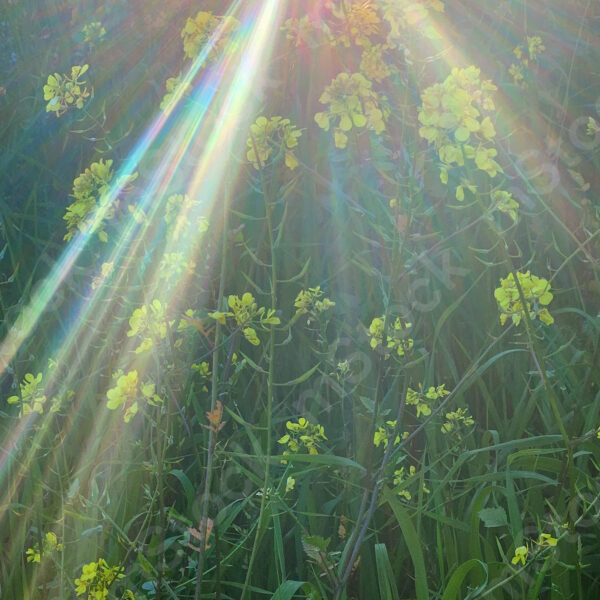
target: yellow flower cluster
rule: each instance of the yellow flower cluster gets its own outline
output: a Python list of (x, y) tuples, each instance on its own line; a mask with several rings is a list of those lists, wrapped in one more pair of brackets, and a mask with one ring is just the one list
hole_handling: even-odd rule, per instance
[(135, 350), (136, 355), (153, 348), (155, 342), (166, 338), (167, 334), (167, 324), (172, 328), (174, 321), (167, 322), (167, 317), (166, 313), (167, 305), (162, 303), (158, 299), (154, 299), (151, 304), (142, 306), (134, 311), (129, 320), (130, 329), (127, 333), (128, 337), (136, 336), (142, 338), (142, 341)]
[(440, 35), (432, 24), (432, 19), (431, 12), (444, 13), (444, 3), (439, 0), (380, 0), (384, 19), (388, 22), (390, 29), (388, 39), (402, 46), (405, 38), (407, 30), (412, 31), (416, 30), (427, 37), (433, 39), (439, 38)]
[(189, 88), (189, 83), (182, 83), (182, 73), (175, 77), (168, 78), (165, 84), (166, 89), (166, 93), (163, 98), (160, 105), (160, 110), (166, 111), (169, 106), (175, 97), (180, 96)]
[(209, 222), (206, 217), (197, 215), (201, 204), (196, 201), (192, 201), (187, 194), (172, 194), (167, 200), (165, 209), (164, 220), (170, 229), (169, 234), (174, 239), (179, 239), (188, 227), (193, 225), (193, 233), (195, 239), (200, 239), (199, 234), (206, 232), (209, 227)]
[(106, 31), (101, 22), (95, 21), (83, 26), (82, 32), (84, 37), (83, 41), (88, 44), (93, 45), (106, 35)]
[(407, 405), (416, 407), (417, 413), (416, 417), (431, 415), (431, 409), (427, 401), (433, 401), (441, 399), (449, 394), (450, 392), (446, 390), (444, 384), (436, 387), (431, 386), (425, 391), (422, 390), (421, 384), (419, 384), (419, 390), (416, 391), (409, 387), (407, 391), (406, 401)]
[(228, 296), (228, 305), (231, 311), (227, 312), (215, 311), (207, 315), (225, 326), (227, 317), (233, 317), (247, 340), (255, 346), (261, 344), (254, 328), (257, 324), (264, 329), (269, 325), (276, 325), (280, 324), (280, 318), (274, 315), (275, 311), (264, 307), (259, 308), (252, 294), (246, 291), (241, 298), (235, 295)]
[[(393, 483), (396, 487), (405, 482), (408, 482), (416, 476), (416, 468), (413, 464), (409, 468), (407, 473), (404, 467), (394, 471), (394, 476)], [(402, 489), (398, 491), (398, 495), (405, 498), (407, 500), (411, 500), (412, 496), (411, 492), (407, 489)], [(431, 492), (423, 483), (423, 492), (427, 494)]]
[(325, 89), (319, 100), (321, 104), (328, 104), (328, 110), (315, 114), (315, 120), (320, 127), (326, 131), (330, 129), (330, 122), (334, 121), (334, 141), (337, 148), (345, 148), (348, 140), (346, 133), (354, 127), (361, 128), (366, 127), (379, 135), (386, 129), (385, 122), (389, 114), (386, 98), (372, 90), (372, 83), (360, 73), (339, 73)]
[(191, 258), (187, 257), (185, 253), (181, 252), (176, 252), (174, 253), (165, 253), (162, 258), (159, 267), (159, 277), (168, 281), (173, 279), (177, 280), (184, 272), (188, 274), (193, 274), (197, 265), (195, 261)]
[(40, 563), (42, 558), (51, 555), (53, 551), (60, 552), (63, 550), (63, 544), (58, 542), (58, 539), (55, 533), (48, 531), (42, 541), (42, 549), (40, 550), (38, 543), (35, 543), (33, 547), (26, 550), (27, 562)]
[[(105, 207), (108, 197), (108, 193), (114, 174), (112, 168), (113, 160), (100, 160), (92, 164), (74, 180), (72, 197), (76, 200), (67, 207), (67, 211), (63, 218), (67, 223), (67, 232), (63, 238), (70, 241), (77, 231), (86, 232), (94, 225), (94, 214), (99, 207)], [(100, 240), (106, 242), (108, 237), (103, 228), (103, 223), (114, 216), (114, 207), (110, 206), (102, 215), (102, 218), (95, 224)], [(123, 183), (131, 182), (137, 178), (137, 173), (130, 176)]]
[(306, 15), (299, 18), (288, 18), (285, 22), (281, 29), (285, 34), (286, 39), (294, 43), (297, 48), (304, 43), (308, 43), (311, 37), (317, 29), (316, 24)]
[(518, 218), (519, 203), (515, 200), (510, 192), (500, 190), (496, 190), (491, 193), (491, 198), (494, 205), (494, 208), (508, 215), (516, 222)]
[(194, 18), (188, 18), (181, 34), (185, 56), (189, 58), (194, 58), (202, 51), (205, 46), (210, 45), (207, 55), (208, 62), (214, 62), (218, 57), (223, 48), (229, 43), (231, 34), (236, 30), (239, 25), (239, 21), (233, 17), (227, 16), (216, 16), (208, 11), (199, 11)]
[(446, 421), (441, 428), (441, 432), (445, 434), (454, 433), (459, 440), (462, 439), (462, 435), (461, 431), (474, 425), (474, 421), (467, 409), (458, 408), (457, 411), (446, 413)]
[[(526, 309), (531, 319), (539, 318), (546, 326), (551, 324), (555, 321), (546, 307), (553, 299), (549, 283), (546, 279), (535, 276), (528, 271), (525, 273), (517, 272), (518, 279), (526, 304)], [(500, 279), (500, 287), (494, 290), (494, 296), (497, 300), (500, 312), (500, 321), (503, 326), (510, 316), (515, 325), (519, 324), (524, 315), (523, 306), (512, 272), (507, 277)]]
[[(378, 447), (382, 444), (386, 446), (391, 435), (397, 424), (397, 420), (387, 420), (383, 426), (378, 427), (374, 434), (373, 444)], [(396, 445), (400, 443), (401, 439), (405, 439), (409, 435), (407, 431), (402, 434), (402, 438), (398, 433), (395, 438), (393, 443)]]
[(321, 442), (328, 439), (325, 435), (323, 426), (316, 424), (312, 424), (302, 416), (296, 424), (287, 420), (286, 427), (288, 432), (278, 440), (278, 444), (286, 445), (287, 449), (282, 453), (285, 456), (291, 453), (296, 453), (303, 449), (307, 450), (309, 454), (315, 455), (318, 454), (318, 447)]
[(489, 116), (482, 117), (482, 111), (489, 112), (496, 109), (489, 92), (498, 89), (490, 80), (480, 80), (480, 70), (474, 66), (462, 69), (453, 68), (451, 73), (442, 84), (435, 84), (427, 88), (421, 95), (422, 105), (418, 110), (418, 119), (422, 125), (419, 130), (419, 135), (433, 145), (439, 156), (442, 165), (440, 177), (443, 183), (448, 183), (448, 169), (455, 165), (465, 166), (465, 159), (472, 160), (477, 168), (487, 173), (491, 178), (503, 170), (494, 159), (498, 151), (493, 147), (488, 145), (497, 134)]
[[(402, 321), (398, 316), (391, 325), (387, 327), (387, 332), (386, 336), (387, 340), (386, 345), (386, 349), (395, 349), (398, 355), (402, 356), (413, 347), (414, 339), (406, 337), (406, 330), (412, 327), (412, 324)], [(386, 330), (386, 318), (382, 316), (373, 319), (369, 327), (370, 343), (371, 348), (375, 349), (380, 346), (383, 346), (384, 331)]]
[(337, 45), (341, 44), (348, 48), (353, 41), (356, 45), (363, 46), (370, 46), (369, 36), (379, 34), (380, 26), (381, 21), (375, 9), (369, 1), (365, 2), (353, 2), (346, 0), (340, 0), (338, 4), (332, 4), (332, 14), (337, 22), (331, 24), (332, 28), (329, 32), (328, 38), (331, 45)]
[(109, 587), (117, 580), (124, 578), (122, 571), (122, 567), (109, 567), (107, 563), (104, 559), (100, 558), (96, 561), (83, 565), (80, 577), (75, 579), (76, 590), (77, 596), (85, 595), (86, 600), (104, 600), (108, 595)]
[(254, 124), (250, 125), (250, 134), (246, 143), (248, 147), (247, 156), (248, 161), (252, 163), (255, 169), (259, 169), (265, 166), (274, 149), (285, 153), (285, 165), (292, 170), (296, 168), (299, 163), (292, 149), (298, 146), (298, 139), (302, 133), (290, 121), (279, 116), (275, 116), (268, 119), (264, 116), (259, 116)]
[(155, 406), (162, 401), (159, 396), (155, 394), (155, 386), (151, 381), (140, 385), (137, 370), (130, 371), (124, 375), (120, 370), (113, 374), (113, 379), (116, 379), (116, 386), (108, 390), (106, 395), (108, 399), (107, 406), (110, 410), (125, 410), (123, 417), (124, 422), (128, 423), (137, 413), (139, 409), (138, 399), (143, 399), (150, 405)]
[(43, 413), (43, 407), (46, 401), (46, 397), (42, 384), (42, 373), (38, 373), (36, 377), (30, 373), (26, 373), (20, 385), (20, 397), (16, 395), (10, 397), (6, 400), (10, 404), (20, 404), (21, 415), (27, 415), (34, 412)]
[(386, 78), (394, 71), (389, 61), (385, 61), (384, 54), (391, 46), (387, 44), (376, 44), (368, 47), (362, 53), (360, 65), (360, 70), (368, 79), (379, 83)]
[(321, 299), (323, 295), (323, 292), (318, 285), (317, 287), (306, 290), (301, 290), (296, 297), (294, 305), (296, 309), (296, 315), (309, 314), (309, 323), (311, 318), (317, 319), (320, 314), (336, 305), (335, 303), (328, 298)]
[[(520, 562), (524, 566), (528, 559), (530, 550), (526, 544), (515, 548), (514, 556), (511, 560), (512, 565), (516, 565)], [(533, 540), (534, 544), (538, 546), (539, 549), (548, 548), (555, 548), (558, 543), (558, 539), (547, 533), (542, 533), (537, 541)], [(531, 547), (535, 549), (535, 545)]]
[(85, 86), (86, 82), (79, 79), (87, 72), (89, 65), (86, 64), (82, 66), (73, 66), (71, 69), (71, 75), (55, 73), (48, 76), (47, 83), (43, 86), (44, 100), (48, 102), (46, 108), (46, 112), (54, 112), (58, 117), (66, 112), (69, 108), (74, 106), (80, 110), (83, 106), (84, 100), (90, 96), (90, 92)]
[(530, 61), (536, 61), (538, 56), (546, 49), (542, 41), (541, 37), (537, 36), (526, 37), (527, 45), (526, 51), (521, 44), (513, 49), (513, 53), (519, 61), (517, 64), (512, 63), (509, 68), (509, 73), (513, 78), (514, 83), (524, 89), (528, 87), (528, 84), (525, 80), (525, 74), (529, 67)]

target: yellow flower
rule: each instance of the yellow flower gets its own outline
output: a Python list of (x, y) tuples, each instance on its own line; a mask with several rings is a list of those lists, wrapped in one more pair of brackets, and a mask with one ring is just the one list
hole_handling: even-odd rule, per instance
[(207, 11), (199, 11), (194, 18), (188, 18), (181, 34), (183, 41), (184, 53), (187, 58), (196, 58), (205, 47), (210, 48), (207, 54), (207, 61), (212, 62), (218, 59), (221, 52), (230, 41), (230, 36), (239, 25), (239, 21), (232, 17), (228, 16), (216, 16)]
[(72, 66), (70, 75), (56, 73), (48, 76), (47, 83), (43, 86), (44, 100), (48, 101), (46, 108), (46, 112), (54, 112), (57, 117), (65, 113), (69, 108), (73, 106), (79, 109), (83, 107), (84, 100), (90, 96), (90, 91), (85, 87), (86, 82), (79, 79), (87, 72), (89, 65), (86, 64), (81, 66)]
[[(396, 350), (398, 356), (404, 356), (405, 352), (409, 350), (413, 347), (414, 339), (406, 337), (406, 330), (412, 327), (412, 324), (405, 322), (397, 317), (393, 323), (388, 327), (386, 348)], [(384, 316), (372, 319), (369, 329), (369, 335), (371, 336), (370, 345), (373, 349), (383, 345), (383, 338), (386, 320)]]
[(550, 534), (545, 533), (541, 533), (539, 539), (536, 543), (540, 546), (556, 547), (558, 542), (558, 540), (550, 535)]
[(293, 490), (295, 486), (295, 480), (293, 477), (289, 476), (286, 481), (286, 485), (285, 490), (286, 493)]
[[(539, 318), (546, 326), (551, 324), (555, 321), (546, 307), (553, 299), (549, 282), (545, 279), (535, 276), (528, 271), (525, 273), (517, 272), (518, 279), (526, 304), (526, 309), (531, 319)], [(507, 277), (500, 279), (500, 287), (494, 290), (494, 296), (497, 301), (500, 312), (500, 321), (503, 326), (510, 316), (515, 326), (519, 324), (524, 315), (524, 311), (519, 292), (515, 283), (512, 272)]]
[(83, 26), (82, 32), (84, 36), (83, 42), (84, 41), (92, 46), (97, 42), (107, 33), (101, 22), (95, 21)]
[(288, 432), (278, 440), (278, 444), (287, 445), (287, 450), (282, 454), (287, 455), (291, 452), (296, 453), (303, 447), (309, 454), (314, 455), (318, 454), (318, 449), (320, 442), (328, 439), (325, 435), (323, 426), (317, 424), (313, 425), (305, 418), (301, 416), (296, 424), (287, 420), (286, 427)]
[(274, 149), (284, 153), (286, 166), (291, 170), (295, 169), (299, 163), (292, 149), (298, 145), (298, 139), (303, 132), (292, 125), (289, 119), (284, 119), (278, 115), (269, 119), (260, 115), (250, 129), (250, 134), (246, 143), (248, 147), (247, 156), (248, 161), (252, 163), (255, 169), (259, 169), (265, 166)]
[[(466, 159), (473, 160), (478, 169), (485, 171), (491, 177), (502, 171), (499, 164), (493, 158), (498, 154), (495, 148), (486, 146), (497, 134), (489, 116), (482, 116), (482, 111), (494, 111), (494, 103), (489, 93), (497, 88), (490, 80), (480, 80), (480, 70), (473, 66), (463, 69), (454, 68), (444, 82), (429, 87), (421, 94), (422, 104), (418, 111), (418, 120), (422, 124), (418, 134), (433, 145), (442, 163), (441, 179), (444, 184), (448, 182), (447, 171), (452, 166), (464, 166)], [(464, 192), (457, 190), (457, 199)]]
[(515, 549), (514, 557), (511, 560), (512, 564), (515, 565), (520, 562), (525, 565), (528, 555), (528, 550), (526, 546), (520, 546)]
[[(137, 355), (153, 347), (155, 342), (166, 338), (167, 334), (167, 326), (166, 305), (155, 299), (151, 304), (143, 306), (135, 310), (129, 320), (130, 329), (127, 333), (128, 337), (136, 336), (143, 339), (134, 351)], [(172, 327), (175, 321), (173, 320), (168, 322), (169, 327)]]
[(168, 78), (165, 85), (166, 89), (166, 93), (163, 98), (160, 104), (160, 110), (166, 111), (173, 101), (182, 97), (182, 96), (189, 87), (189, 83), (181, 83), (182, 75), (180, 72), (179, 75), (175, 77)]
[(20, 404), (20, 416), (31, 414), (35, 412), (40, 414), (43, 413), (43, 408), (46, 401), (46, 396), (42, 384), (42, 373), (38, 373), (36, 377), (31, 373), (26, 373), (20, 385), (20, 397), (16, 395), (10, 397), (6, 400), (10, 404)]
[(378, 134), (382, 133), (386, 128), (385, 123), (389, 114), (387, 99), (372, 90), (372, 83), (360, 73), (340, 73), (325, 90), (318, 101), (322, 104), (328, 104), (328, 109), (315, 115), (315, 121), (324, 131), (329, 131), (331, 120), (334, 124), (334, 138), (336, 147), (345, 149), (348, 139), (345, 133), (354, 128), (366, 128)]

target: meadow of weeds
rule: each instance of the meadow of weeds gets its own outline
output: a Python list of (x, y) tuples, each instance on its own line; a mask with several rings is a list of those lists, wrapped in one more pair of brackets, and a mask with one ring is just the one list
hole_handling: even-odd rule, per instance
[(600, 598), (600, 68), (600, 6), (596, 0), (243, 0), (4, 0), (0, 1), (0, 599), (71, 599), (476, 600), (579, 600)]

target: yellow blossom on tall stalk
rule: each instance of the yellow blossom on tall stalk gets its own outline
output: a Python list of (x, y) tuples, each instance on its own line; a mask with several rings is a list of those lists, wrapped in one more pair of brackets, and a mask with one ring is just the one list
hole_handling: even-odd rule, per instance
[(511, 559), (511, 563), (514, 565), (518, 564), (520, 561), (524, 566), (528, 557), (529, 551), (526, 546), (520, 546), (515, 549), (515, 553), (513, 558)]
[(353, 41), (356, 45), (363, 46), (370, 46), (370, 36), (379, 34), (381, 20), (372, 2), (369, 0), (358, 2), (354, 2), (346, 0), (340, 0), (332, 5), (332, 14), (335, 18), (337, 22), (332, 23), (328, 38), (330, 43), (335, 46), (341, 44), (348, 48)]
[(311, 424), (305, 417), (300, 417), (297, 423), (288, 420), (286, 424), (287, 433), (277, 441), (279, 444), (286, 445), (287, 449), (282, 453), (285, 456), (291, 453), (296, 453), (303, 449), (308, 451), (309, 454), (314, 455), (318, 454), (318, 448), (320, 443), (328, 438), (325, 436), (323, 426), (318, 424)]
[(512, 63), (509, 68), (509, 73), (513, 78), (514, 83), (524, 89), (528, 88), (528, 84), (525, 78), (525, 74), (529, 72), (530, 66), (530, 62), (537, 61), (537, 57), (546, 49), (540, 36), (527, 36), (525, 45), (518, 45), (513, 49), (513, 53), (519, 62), (517, 64)]
[[(112, 218), (115, 212), (115, 205), (107, 206), (110, 187), (113, 183), (114, 172), (112, 168), (113, 161), (101, 159), (97, 162), (94, 162), (74, 180), (72, 197), (76, 200), (67, 207), (67, 211), (63, 218), (67, 223), (67, 232), (63, 239), (70, 240), (78, 231), (87, 232), (94, 226), (101, 241), (107, 242), (108, 237), (104, 229), (104, 222)], [(137, 172), (119, 182), (122, 186), (133, 181), (137, 178)], [(101, 217), (96, 219), (96, 211), (100, 208), (104, 209)]]
[(445, 414), (446, 422), (442, 425), (441, 430), (442, 433), (447, 434), (453, 433), (461, 441), (463, 431), (469, 428), (475, 424), (475, 422), (469, 413), (467, 409), (459, 408), (457, 410)]
[(43, 86), (44, 100), (48, 101), (46, 108), (46, 112), (54, 112), (57, 117), (65, 113), (69, 108), (74, 107), (79, 109), (83, 108), (84, 100), (90, 96), (90, 92), (86, 86), (86, 81), (79, 79), (89, 70), (89, 65), (86, 64), (81, 66), (72, 66), (70, 75), (56, 73), (48, 76), (47, 83)]
[(20, 412), (21, 416), (30, 414), (34, 412), (42, 414), (46, 400), (45, 390), (42, 385), (42, 373), (38, 373), (35, 377), (32, 373), (26, 373), (20, 385), (20, 396), (14, 395), (7, 399), (8, 404), (20, 404)]
[(372, 90), (372, 83), (362, 73), (340, 73), (332, 81), (320, 97), (319, 102), (328, 105), (328, 109), (315, 115), (315, 120), (322, 129), (328, 132), (332, 121), (334, 126), (334, 141), (337, 148), (345, 148), (348, 140), (346, 133), (353, 128), (361, 128), (365, 127), (377, 134), (381, 134), (386, 128), (385, 122), (389, 114), (386, 98)]
[(106, 35), (106, 31), (104, 27), (100, 21), (95, 21), (83, 26), (82, 32), (84, 37), (83, 41), (88, 44), (93, 45)]
[(410, 406), (415, 406), (417, 411), (416, 416), (418, 417), (431, 415), (431, 408), (428, 401), (440, 400), (451, 393), (445, 389), (445, 385), (443, 384), (436, 387), (430, 386), (425, 392), (422, 388), (421, 384), (419, 384), (419, 389), (417, 392), (411, 388), (407, 388), (406, 404)]
[(199, 11), (194, 18), (188, 18), (181, 34), (183, 41), (184, 53), (187, 58), (195, 58), (208, 44), (207, 60), (212, 63), (218, 58), (222, 50), (230, 43), (231, 35), (239, 26), (239, 21), (231, 16), (215, 16), (212, 12), (206, 11)]
[(188, 234), (193, 236), (194, 241), (202, 239), (200, 235), (208, 230), (209, 226), (209, 222), (207, 218), (199, 213), (201, 208), (201, 203), (197, 201), (190, 199), (187, 194), (173, 194), (167, 198), (165, 209), (164, 220), (169, 229), (169, 236), (176, 240), (183, 235)]
[(123, 567), (109, 567), (106, 561), (99, 557), (97, 561), (83, 565), (81, 573), (79, 577), (75, 579), (75, 583), (77, 596), (85, 596), (85, 600), (104, 600), (108, 595), (109, 587), (116, 581), (124, 578)]
[[(388, 420), (383, 425), (378, 427), (374, 434), (373, 442), (376, 447), (378, 447), (382, 444), (387, 447), (389, 439), (397, 425), (397, 420)], [(399, 434), (396, 435), (393, 442), (394, 446), (398, 444), (409, 435), (408, 432), (403, 432), (402, 436)]]
[(189, 87), (189, 83), (182, 82), (182, 74), (180, 73), (176, 77), (172, 77), (167, 79), (165, 84), (166, 92), (160, 104), (160, 109), (164, 111), (167, 109), (175, 97), (182, 95)]
[[(550, 283), (546, 279), (535, 276), (528, 271), (524, 273), (517, 272), (518, 279), (526, 304), (526, 309), (531, 319), (539, 318), (545, 325), (551, 325), (555, 321), (546, 307), (553, 299)], [(498, 303), (501, 325), (504, 325), (509, 317), (516, 326), (524, 316), (523, 304), (512, 273), (506, 277), (500, 279), (500, 286), (494, 290), (494, 296)]]
[(365, 49), (361, 55), (360, 70), (368, 79), (379, 83), (386, 78), (391, 75), (394, 69), (390, 62), (385, 59), (384, 54), (391, 46), (386, 44), (375, 44)]
[[(406, 337), (406, 331), (412, 327), (412, 324), (404, 321), (398, 317), (387, 328), (387, 335), (385, 334), (386, 326), (386, 318), (383, 316), (374, 318), (369, 326), (370, 344), (371, 348), (375, 349), (381, 346), (390, 349), (395, 349), (399, 357), (402, 356), (413, 347), (414, 339)], [(384, 333), (387, 337), (386, 344), (383, 343), (384, 338)]]
[(152, 382), (148, 381), (142, 384), (139, 380), (138, 374), (136, 370), (132, 370), (123, 375), (120, 370), (113, 374), (113, 379), (116, 379), (116, 386), (108, 390), (106, 395), (108, 399), (107, 406), (110, 410), (115, 410), (120, 409), (125, 411), (123, 417), (124, 422), (129, 422), (137, 413), (139, 409), (139, 405), (138, 400), (144, 400), (152, 406), (155, 406), (163, 401), (155, 393), (155, 386)]
[(142, 338), (142, 340), (135, 350), (136, 355), (153, 347), (156, 341), (166, 339), (168, 327), (172, 327), (175, 321), (167, 321), (167, 317), (166, 313), (167, 305), (161, 302), (156, 298), (148, 305), (144, 305), (134, 311), (129, 320), (130, 329), (127, 333), (128, 337), (136, 336)]
[(33, 547), (26, 550), (27, 562), (40, 563), (42, 558), (50, 555), (54, 552), (61, 552), (63, 549), (63, 544), (59, 542), (55, 532), (47, 532), (42, 540), (42, 548), (40, 551), (39, 543), (35, 543)]
[(228, 298), (228, 305), (231, 311), (225, 312), (217, 311), (211, 312), (208, 316), (216, 320), (224, 326), (228, 317), (233, 318), (247, 340), (253, 345), (259, 345), (260, 341), (254, 327), (258, 325), (264, 329), (268, 326), (280, 324), (280, 319), (275, 314), (275, 310), (262, 307), (258, 307), (253, 295), (247, 291), (240, 297), (236, 295), (230, 295)]
[[(401, 468), (394, 471), (394, 476), (393, 483), (395, 486), (399, 486), (403, 483), (408, 482), (416, 477), (417, 473), (415, 465), (411, 465), (408, 470), (408, 473), (406, 472), (405, 467), (401, 467)], [(410, 491), (404, 488), (398, 491), (398, 495), (408, 500), (412, 500), (412, 495)], [(430, 490), (423, 484), (422, 489), (424, 494), (429, 494)]]
[(296, 316), (307, 314), (309, 315), (308, 321), (310, 324), (311, 319), (317, 319), (321, 314), (336, 305), (335, 303), (328, 298), (322, 298), (324, 292), (320, 289), (320, 286), (306, 290), (301, 290), (296, 297), (294, 305), (296, 309)]
[(503, 170), (494, 159), (497, 155), (497, 150), (491, 145), (496, 132), (489, 115), (482, 115), (486, 112), (491, 113), (495, 108), (490, 92), (497, 89), (491, 80), (480, 80), (480, 69), (471, 66), (463, 69), (454, 68), (444, 82), (435, 84), (425, 89), (421, 95), (422, 103), (418, 110), (418, 119), (422, 125), (419, 130), (419, 135), (433, 145), (442, 163), (440, 177), (443, 183), (448, 183), (448, 170), (454, 166), (465, 166), (465, 160), (472, 161), (477, 168), (492, 177)]
[(248, 147), (247, 156), (248, 161), (252, 163), (255, 169), (265, 167), (273, 151), (284, 152), (286, 166), (293, 171), (299, 164), (293, 150), (298, 144), (298, 138), (303, 134), (290, 121), (279, 116), (274, 116), (269, 119), (260, 115), (250, 127), (250, 134), (246, 143)]

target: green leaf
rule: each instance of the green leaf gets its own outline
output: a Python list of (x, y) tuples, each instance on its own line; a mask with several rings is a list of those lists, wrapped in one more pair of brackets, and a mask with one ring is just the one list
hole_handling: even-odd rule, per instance
[(501, 507), (497, 507), (493, 508), (485, 508), (479, 511), (478, 515), (486, 528), (499, 527), (508, 525), (507, 516), (505, 510)]
[(390, 506), (402, 531), (403, 537), (410, 554), (414, 567), (416, 600), (429, 600), (429, 592), (423, 552), (421, 543), (410, 517), (400, 502), (390, 488), (384, 486), (383, 491), (383, 496)]
[[(486, 563), (476, 559), (470, 559), (462, 564), (455, 570), (446, 587), (441, 600), (467, 600), (471, 598), (476, 598), (478, 594), (482, 592), (487, 585), (488, 579), (488, 568)], [(461, 595), (461, 587), (466, 577), (470, 571), (478, 567), (481, 569), (485, 576), (484, 581), (478, 588), (472, 591), (466, 596)]]
[(297, 591), (305, 582), (301, 581), (290, 581), (292, 580), (284, 582), (280, 585), (272, 596), (271, 600), (291, 600), (291, 599)]
[(273, 385), (282, 387), (289, 386), (293, 386), (301, 383), (307, 380), (316, 370), (319, 367), (320, 363), (317, 363), (316, 365), (298, 377), (294, 379), (284, 383), (274, 383)]

